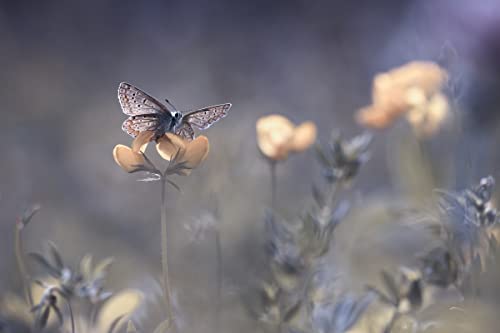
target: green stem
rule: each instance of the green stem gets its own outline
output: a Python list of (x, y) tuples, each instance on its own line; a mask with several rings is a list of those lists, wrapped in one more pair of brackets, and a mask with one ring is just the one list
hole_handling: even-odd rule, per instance
[(331, 214), (333, 209), (335, 209), (335, 204), (337, 195), (342, 184), (337, 182), (335, 182), (328, 188), (324, 202), (324, 206), (322, 208), (321, 206), (321, 211), (320, 216), (325, 218)]
[(71, 323), (71, 332), (74, 333), (75, 333), (75, 325), (73, 312), (71, 304), (69, 300), (67, 298), (66, 301), (69, 311)]
[(23, 249), (22, 234), (22, 230), (24, 226), (21, 221), (17, 221), (15, 229), (15, 252), (16, 260), (19, 272), (20, 273), (26, 298), (31, 308), (34, 304), (29, 283), (29, 278), (24, 260)]
[(273, 215), (276, 208), (276, 204), (277, 186), (276, 165), (277, 164), (275, 161), (269, 160), (271, 177), (271, 208), (273, 213)]
[(162, 185), (161, 194), (161, 260), (162, 268), (163, 290), (164, 298), (166, 306), (167, 315), (170, 320), (169, 327), (173, 327), (173, 331), (177, 333), (177, 327), (173, 311), (172, 302), (172, 297), (169, 279), (168, 259), (167, 254), (167, 217), (166, 194), (166, 178), (164, 175), (161, 179), (161, 187)]
[(216, 294), (216, 308), (215, 323), (215, 327), (214, 332), (217, 333), (219, 332), (220, 323), (221, 307), (222, 300), (221, 296), (222, 292), (222, 280), (223, 276), (222, 271), (222, 253), (220, 237), (220, 232), (217, 226), (215, 229), (216, 255), (217, 265), (216, 279), (217, 283), (216, 289), (217, 287)]

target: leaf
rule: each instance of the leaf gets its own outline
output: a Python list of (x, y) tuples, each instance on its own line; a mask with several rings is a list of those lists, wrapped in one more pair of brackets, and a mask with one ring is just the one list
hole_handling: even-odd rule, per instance
[(315, 148), (316, 154), (317, 159), (322, 166), (322, 167), (327, 168), (331, 167), (332, 163), (329, 158), (328, 158), (324, 152), (323, 148), (319, 144), (315, 144)]
[(48, 241), (48, 247), (49, 253), (51, 256), (59, 271), (60, 270), (64, 267), (64, 264), (61, 256), (56, 246), (52, 241)]
[(298, 300), (295, 304), (285, 311), (284, 318), (283, 317), (284, 322), (288, 323), (289, 322), (295, 318), (301, 308), (302, 302), (301, 300)]
[(120, 316), (116, 318), (115, 318), (111, 324), (109, 329), (107, 333), (113, 333), (118, 326), (119, 323), (121, 319), (123, 319), (124, 316)]
[(143, 294), (137, 290), (131, 289), (127, 289), (113, 295), (113, 296), (107, 299), (102, 306), (99, 311), (97, 319), (97, 324), (98, 332), (108, 332), (114, 320), (119, 317), (125, 318), (129, 316), (140, 306), (143, 301)]
[(55, 268), (45, 259), (43, 255), (42, 255), (38, 253), (34, 252), (32, 253), (28, 253), (28, 257), (29, 256), (46, 269), (48, 273), (54, 277), (59, 278), (61, 275), (59, 271)]
[(105, 277), (107, 273), (107, 271), (112, 264), (114, 260), (114, 258), (112, 257), (108, 257), (99, 262), (94, 270), (93, 275), (95, 279), (100, 279)]
[(180, 187), (175, 183), (172, 181), (168, 179), (166, 179), (167, 182), (177, 190), (181, 193), (182, 193), (182, 191)]
[(30, 208), (26, 210), (25, 211), (21, 219), (23, 227), (27, 225), (31, 220), (35, 214), (39, 211), (41, 207), (39, 204), (35, 204)]
[(154, 333), (165, 333), (169, 330), (171, 323), (170, 319), (166, 319), (157, 326), (153, 332)]
[(63, 318), (63, 316), (59, 308), (55, 305), (54, 305), (49, 306), (53, 309), (57, 316), (59, 322), (59, 326), (62, 326), (64, 321)]
[(144, 178), (140, 179), (136, 180), (138, 181), (145, 182), (150, 182), (157, 181), (161, 180), (161, 176), (157, 174), (151, 173), (149, 173), (149, 177)]
[(48, 306), (43, 309), (43, 310), (39, 315), (37, 318), (37, 326), (41, 329), (45, 328), (45, 327), (47, 324), (48, 319), (50, 312), (50, 307)]
[(325, 204), (324, 196), (323, 195), (316, 185), (313, 185), (312, 188), (312, 194), (314, 199), (316, 203), (319, 207), (323, 207)]
[(126, 333), (138, 333), (138, 332), (135, 326), (132, 321), (133, 320), (129, 320), (127, 326), (127, 328)]
[(80, 264), (80, 272), (83, 276), (85, 279), (89, 279), (92, 275), (92, 268), (91, 270), (92, 264), (92, 257), (90, 254), (87, 254), (81, 259)]
[(393, 303), (397, 303), (399, 299), (399, 290), (393, 277), (386, 272), (387, 271), (382, 271), (381, 276), (382, 274), (382, 279), (389, 293), (389, 297), (395, 302)]

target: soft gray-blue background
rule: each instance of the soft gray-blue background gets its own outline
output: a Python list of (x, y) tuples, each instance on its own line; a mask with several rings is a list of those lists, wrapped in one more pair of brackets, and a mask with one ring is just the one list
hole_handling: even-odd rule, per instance
[[(262, 217), (269, 198), (268, 166), (260, 158), (255, 141), (255, 120), (268, 113), (283, 113), (297, 123), (312, 119), (318, 126), (320, 139), (325, 140), (334, 127), (351, 136), (362, 131), (353, 120), (355, 110), (370, 103), (371, 78), (375, 74), (414, 59), (434, 60), (446, 65), (461, 88), (460, 108), (454, 111), (462, 115), (460, 139), (431, 142), (438, 160), (453, 153), (452, 185), (462, 186), (489, 172), (498, 176), (498, 130), (500, 97), (500, 4), (492, 0), (404, 1), (132, 1), (92, 0), (84, 1), (0, 1), (0, 136), (0, 291), (19, 287), (18, 275), (14, 274), (13, 231), (15, 218), (31, 203), (41, 203), (42, 209), (26, 233), (27, 249), (38, 250), (47, 239), (54, 240), (70, 262), (90, 251), (98, 257), (115, 255), (114, 287), (133, 286), (148, 290), (147, 278), (159, 274), (159, 184), (135, 182), (136, 176), (126, 174), (114, 164), (111, 153), (115, 144), (130, 144), (130, 138), (119, 129), (124, 118), (115, 95), (119, 81), (129, 81), (160, 99), (168, 97), (180, 109), (232, 101), (231, 115), (205, 133), (212, 143), (208, 160), (188, 178), (178, 179), (184, 193), (168, 193), (173, 279), (183, 304), (209, 305), (214, 283), (214, 252), (211, 238), (193, 245), (183, 224), (192, 223), (217, 201), (222, 215), (221, 225), (227, 289), (232, 296), (260, 271), (253, 256), (262, 252)], [(279, 169), (279, 208), (292, 217), (308, 206), (310, 183), (319, 178), (312, 151), (292, 158)], [(355, 186), (366, 197), (396, 193), (398, 188), (390, 174), (388, 141), (395, 138), (394, 132), (377, 134), (371, 161)]]

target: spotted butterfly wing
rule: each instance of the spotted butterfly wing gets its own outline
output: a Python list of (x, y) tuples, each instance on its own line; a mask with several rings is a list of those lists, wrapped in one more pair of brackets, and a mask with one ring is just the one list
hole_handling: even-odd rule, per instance
[(197, 110), (185, 113), (183, 116), (181, 125), (179, 127), (176, 131), (176, 134), (181, 136), (188, 140), (194, 139), (194, 133), (193, 126), (201, 130), (207, 129), (214, 123), (228, 115), (227, 112), (231, 107), (231, 103), (226, 103), (224, 104), (216, 105), (207, 107)]
[(176, 129), (175, 134), (179, 135), (180, 136), (189, 141), (193, 140), (195, 136), (194, 130), (190, 124), (186, 122), (182, 122), (180, 126)]
[(231, 107), (231, 103), (226, 103), (224, 104), (216, 105), (207, 107), (197, 110), (189, 112), (183, 115), (183, 121), (201, 130), (207, 129), (214, 123), (228, 115), (227, 112)]
[(152, 131), (157, 132), (161, 126), (161, 121), (159, 117), (153, 113), (149, 115), (144, 115), (132, 116), (125, 120), (122, 125), (122, 130), (131, 136), (135, 138), (140, 132), (147, 131)]
[(151, 96), (138, 88), (128, 83), (123, 82), (119, 84), (118, 93), (118, 97), (122, 110), (126, 115), (131, 116), (155, 114), (170, 113), (166, 106), (161, 103)]

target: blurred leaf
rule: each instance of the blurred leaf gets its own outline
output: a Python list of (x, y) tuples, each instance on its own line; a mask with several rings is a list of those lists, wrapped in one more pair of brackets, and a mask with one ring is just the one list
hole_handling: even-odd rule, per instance
[(99, 332), (108, 332), (116, 318), (121, 317), (125, 318), (131, 315), (141, 304), (143, 300), (143, 294), (137, 290), (127, 289), (115, 294), (106, 300), (100, 309), (98, 314), (97, 325)]
[(39, 253), (34, 252), (32, 253), (28, 253), (28, 257), (29, 256), (46, 269), (48, 273), (54, 277), (59, 278), (60, 276), (60, 272), (49, 263), (44, 257), (44, 256)]
[(106, 273), (107, 275), (107, 270), (112, 264), (114, 260), (114, 258), (112, 257), (108, 257), (99, 262), (93, 272), (94, 278), (98, 278), (97, 279), (105, 277)]
[(182, 190), (181, 189), (177, 184), (172, 181), (168, 179), (166, 181), (178, 191), (181, 193), (182, 193)]
[(170, 327), (170, 319), (167, 319), (165, 320), (159, 324), (153, 332), (154, 333), (166, 333)]
[(148, 182), (159, 181), (161, 178), (162, 177), (157, 174), (150, 174), (150, 176), (145, 178), (139, 179), (137, 180), (143, 182)]
[(299, 310), (301, 309), (302, 301), (300, 300), (299, 299), (296, 303), (286, 310), (283, 319), (283, 321), (287, 323), (291, 321), (299, 314)]
[(129, 320), (127, 326), (127, 328), (126, 333), (138, 333), (138, 332), (135, 326), (131, 320)]
[(386, 286), (388, 293), (389, 291), (389, 296), (394, 302), (396, 304), (399, 298), (399, 290), (395, 281), (392, 276), (387, 273), (386, 271), (382, 271), (381, 275), (385, 286)]
[(46, 326), (50, 312), (50, 308), (51, 307), (47, 306), (42, 310), (37, 319), (37, 326), (42, 329)]
[(55, 312), (59, 322), (59, 326), (62, 326), (64, 321), (63, 318), (63, 316), (60, 310), (57, 306), (53, 305), (51, 305), (51, 307), (54, 311)]
[(56, 246), (52, 241), (48, 241), (49, 252), (53, 260), (56, 265), (56, 268), (61, 269), (64, 267), (64, 264), (61, 256)]
[(320, 144), (315, 144), (316, 157), (322, 166), (322, 167), (326, 168), (330, 167), (332, 163), (329, 159), (324, 152), (324, 151)]
[(81, 259), (80, 264), (80, 272), (83, 276), (85, 279), (89, 279), (92, 275), (92, 256), (89, 254), (87, 254)]
[(35, 214), (39, 211), (41, 207), (39, 204), (35, 204), (24, 212), (22, 217), (21, 218), (22, 226), (25, 227), (31, 220)]
[(115, 318), (111, 324), (110, 323), (110, 327), (107, 333), (111, 333), (115, 332), (115, 330), (118, 326), (119, 323), (124, 316), (120, 316), (116, 318)]
[(323, 195), (316, 185), (313, 185), (312, 188), (312, 194), (314, 199), (316, 203), (319, 207), (323, 207), (325, 204), (324, 196)]

